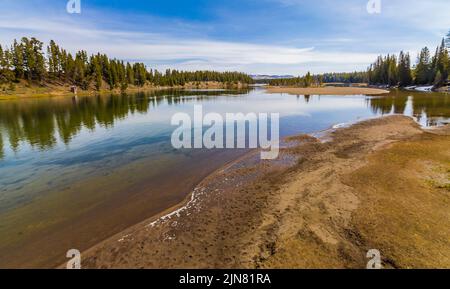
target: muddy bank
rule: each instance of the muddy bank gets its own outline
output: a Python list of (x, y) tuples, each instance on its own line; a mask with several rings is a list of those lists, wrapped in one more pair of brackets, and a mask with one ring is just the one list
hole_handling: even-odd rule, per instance
[(430, 132), (423, 131), (412, 119), (401, 116), (390, 116), (384, 118), (367, 121), (331, 132), (330, 141), (324, 142), (309, 136), (297, 136), (289, 139), (291, 145), (282, 150), (281, 157), (277, 162), (261, 162), (255, 154), (248, 155), (205, 179), (194, 191), (192, 200), (185, 207), (168, 217), (148, 220), (139, 224), (83, 253), (83, 267), (88, 268), (364, 268), (367, 261), (365, 254), (370, 249), (377, 249), (382, 253), (383, 266), (397, 268), (450, 267), (450, 201), (449, 188), (450, 140), (448, 128), (434, 130)]

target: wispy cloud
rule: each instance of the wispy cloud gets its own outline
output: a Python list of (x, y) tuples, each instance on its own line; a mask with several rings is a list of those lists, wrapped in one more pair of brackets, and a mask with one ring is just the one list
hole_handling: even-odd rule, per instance
[[(102, 52), (121, 59), (143, 61), (149, 65), (164, 68), (169, 66), (182, 69), (211, 69), (226, 70), (233, 69), (246, 70), (266, 64), (274, 66), (279, 65), (296, 67), (289, 69), (289, 73), (300, 73), (305, 71), (307, 63), (326, 63), (330, 65), (366, 63), (374, 58), (375, 54), (319, 52), (312, 47), (300, 48), (285, 46), (268, 45), (195, 39), (180, 39), (157, 33), (149, 33), (129, 31), (96, 29), (91, 26), (81, 25), (77, 23), (55, 22), (48, 20), (30, 18), (18, 24), (4, 19), (0, 19), (0, 28), (14, 31), (21, 30), (29, 31), (34, 35), (47, 41), (53, 39), (64, 44), (69, 50), (74, 51), (82, 48), (91, 53)], [(0, 39), (9, 43), (12, 39)]]
[[(402, 9), (402, 15), (395, 15), (407, 3), (403, 0), (391, 1), (383, 7), (383, 14), (373, 17), (365, 12), (365, 0), (333, 1), (327, 0), (311, 2), (296, 0), (263, 0), (262, 7), (254, 8), (251, 14), (243, 8), (238, 13), (222, 4), (211, 10), (211, 18), (190, 20), (152, 14), (147, 11), (131, 14), (100, 10), (95, 7), (85, 8), (82, 15), (68, 15), (62, 7), (49, 6), (50, 1), (40, 0), (35, 9), (24, 9), (23, 2), (6, 0), (0, 4), (1, 9), (8, 12), (0, 15), (0, 43), (10, 43), (14, 37), (35, 36), (47, 42), (52, 38), (70, 51), (84, 49), (91, 53), (101, 52), (125, 60), (145, 62), (149, 66), (159, 68), (237, 70), (252, 73), (279, 73), (302, 74), (309, 70), (313, 72), (363, 70), (379, 53), (392, 53), (404, 49), (414, 53), (424, 45), (435, 45), (439, 39), (438, 35), (450, 21), (448, 17), (444, 17), (448, 3), (440, 0), (419, 2), (417, 8)], [(424, 14), (429, 18), (429, 13), (434, 13), (440, 19), (420, 25), (421, 13), (427, 10), (431, 12)]]

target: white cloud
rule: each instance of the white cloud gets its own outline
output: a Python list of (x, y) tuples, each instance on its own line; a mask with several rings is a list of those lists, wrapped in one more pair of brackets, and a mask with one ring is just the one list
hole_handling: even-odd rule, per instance
[(153, 67), (161, 69), (173, 68), (193, 70), (198, 69), (237, 70), (253, 73), (272, 73), (282, 68), (284, 72), (297, 74), (306, 72), (306, 64), (314, 63), (316, 68), (320, 62), (326, 71), (338, 69), (339, 65), (353, 65), (368, 64), (374, 59), (375, 55), (362, 53), (345, 53), (317, 51), (313, 48), (299, 48), (287, 46), (268, 45), (195, 39), (181, 39), (162, 34), (127, 31), (98, 29), (94, 26), (64, 19), (55, 20), (35, 18), (26, 18), (18, 22), (8, 17), (2, 16), (0, 20), (0, 28), (3, 32), (0, 39), (1, 43), (11, 43), (13, 38), (22, 36), (23, 31), (27, 31), (24, 35), (34, 36), (47, 42), (52, 39), (70, 51), (83, 49), (91, 53), (101, 52), (120, 59), (142, 61)]
[[(161, 26), (161, 19), (152, 24), (153, 19), (145, 23), (146, 27), (138, 27), (148, 32), (135, 31), (132, 23), (126, 23), (123, 18), (117, 21), (114, 15), (91, 12), (91, 17), (70, 16), (66, 14), (50, 13), (44, 17), (36, 17), (39, 13), (31, 10), (23, 11), (11, 9), (0, 15), (0, 42), (4, 44), (22, 36), (34, 36), (46, 42), (53, 39), (70, 51), (83, 49), (91, 53), (106, 53), (112, 57), (133, 61), (144, 61), (147, 65), (160, 69), (172, 68), (192, 70), (198, 69), (237, 70), (252, 73), (302, 74), (309, 70), (315, 73), (334, 71), (349, 71), (365, 69), (376, 57), (376, 53), (398, 53), (400, 49), (411, 51), (413, 56), (424, 45), (435, 46), (440, 31), (450, 28), (449, 0), (422, 1), (414, 0), (409, 1), (403, 0), (383, 1), (382, 14), (377, 18), (364, 13), (366, 0), (351, 1), (323, 0), (310, 5), (301, 0), (270, 0), (281, 1), (283, 5), (296, 6), (307, 9), (307, 13), (319, 15), (327, 20), (323, 22), (331, 23), (336, 31), (329, 32), (324, 30), (323, 34), (307, 35), (310, 39), (291, 37), (282, 42), (262, 44), (248, 43), (240, 41), (221, 41), (199, 36), (182, 35), (168, 31), (162, 32), (153, 28)], [(170, 30), (171, 25), (186, 27), (194, 31), (199, 27), (176, 23), (166, 23)], [(389, 26), (410, 28), (410, 30), (402, 28), (403, 34), (386, 30)], [(105, 21), (110, 21), (113, 25), (103, 25)], [(119, 28), (121, 24), (131, 25)]]
[(411, 29), (427, 30), (435, 33), (439, 33), (439, 37), (450, 28), (450, 1), (446, 0), (435, 0), (431, 1), (415, 0), (401, 0), (391, 1), (381, 0), (385, 2), (385, 8), (382, 13), (393, 21), (402, 23), (405, 25), (410, 25)]

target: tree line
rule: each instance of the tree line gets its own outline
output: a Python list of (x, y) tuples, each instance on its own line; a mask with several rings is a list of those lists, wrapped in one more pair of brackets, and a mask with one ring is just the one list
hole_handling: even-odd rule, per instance
[(336, 73), (332, 73), (318, 74), (312, 75), (309, 71), (305, 76), (299, 77), (279, 79), (270, 80), (268, 85), (279, 86), (292, 86), (301, 87), (320, 86), (324, 83), (362, 83), (367, 82), (367, 72)]
[(324, 83), (363, 83), (367, 82), (367, 74), (364, 72), (351, 72), (349, 73), (345, 72), (343, 73), (326, 73), (322, 75), (322, 79)]
[[(411, 69), (411, 59), (408, 53), (401, 52), (399, 56), (389, 55), (384, 57), (379, 56), (376, 62), (369, 67), (368, 74), (369, 83), (373, 84), (405, 87), (411, 85), (432, 85), (439, 87), (447, 83), (450, 73), (450, 61), (449, 52), (444, 38), (441, 43), (437, 48), (433, 56), (428, 47), (423, 48), (419, 54), (415, 65)], [(446, 43), (449, 43), (448, 38)]]
[(428, 47), (422, 49), (417, 58), (415, 65), (412, 65), (410, 54), (402, 51), (398, 56), (394, 55), (379, 56), (375, 62), (369, 66), (368, 70), (363, 72), (339, 73), (328, 73), (316, 75), (312, 75), (308, 72), (305, 76), (286, 79), (278, 79), (269, 81), (269, 85), (280, 86), (297, 86), (301, 87), (318, 86), (324, 83), (331, 83), (335, 82), (346, 83), (368, 83), (372, 85), (381, 85), (405, 87), (412, 85), (433, 85), (436, 87), (444, 86), (449, 80), (450, 72), (450, 58), (449, 54), (450, 42), (450, 31), (447, 36), (436, 49), (433, 57)]
[(58, 45), (52, 40), (44, 51), (44, 43), (34, 38), (23, 37), (20, 42), (16, 40), (9, 46), (0, 46), (0, 84), (11, 84), (26, 80), (30, 82), (42, 84), (50, 82), (75, 85), (85, 90), (92, 88), (100, 90), (106, 82), (110, 89), (118, 88), (125, 90), (129, 85), (140, 86), (147, 84), (158, 86), (182, 86), (188, 83), (195, 83), (212, 81), (224, 83), (241, 83), (248, 84), (254, 82), (249, 75), (240, 72), (190, 71), (182, 71), (167, 69), (164, 73), (154, 69), (148, 69), (144, 63), (132, 63), (110, 58), (106, 55), (98, 53), (88, 56), (87, 52), (82, 50), (72, 54)]
[(287, 78), (273, 79), (269, 81), (269, 85), (274, 86), (290, 86), (303, 87), (318, 86), (323, 82), (322, 78), (318, 75), (313, 75), (309, 72), (304, 76), (295, 77), (291, 78)]

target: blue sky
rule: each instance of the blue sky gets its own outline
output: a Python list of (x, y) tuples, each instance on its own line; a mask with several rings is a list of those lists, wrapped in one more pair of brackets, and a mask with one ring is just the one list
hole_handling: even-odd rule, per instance
[(381, 0), (381, 14), (368, 14), (366, 7), (368, 0), (226, 0), (165, 0), (129, 1), (113, 0), (81, 0), (82, 14), (68, 14), (66, 8), (67, 0), (0, 0), (0, 43), (7, 44), (23, 36), (34, 36), (46, 42), (53, 39), (72, 52), (82, 48), (93, 54), (98, 51), (124, 60), (145, 62), (149, 67), (160, 69), (173, 68), (189, 70), (201, 69), (234, 70), (258, 74), (303, 74), (307, 72), (350, 71), (364, 69), (378, 54), (397, 53), (401, 50), (409, 51), (415, 56), (422, 46), (435, 47), (450, 28), (450, 0)]

